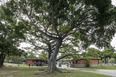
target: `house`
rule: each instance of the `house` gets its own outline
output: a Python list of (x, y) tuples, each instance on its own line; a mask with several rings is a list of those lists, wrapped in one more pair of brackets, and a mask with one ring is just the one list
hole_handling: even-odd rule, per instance
[(36, 65), (36, 66), (40, 65), (38, 66), (42, 66), (42, 65), (47, 63), (48, 62), (40, 59), (28, 58), (26, 60), (26, 64), (29, 65), (30, 64), (32, 66)]
[[(82, 58), (75, 61), (73, 59), (71, 62), (71, 67), (86, 67), (87, 62), (86, 59)], [(98, 66), (99, 62), (99, 59), (98, 58), (94, 59), (96, 58), (91, 58), (90, 61), (90, 67)]]

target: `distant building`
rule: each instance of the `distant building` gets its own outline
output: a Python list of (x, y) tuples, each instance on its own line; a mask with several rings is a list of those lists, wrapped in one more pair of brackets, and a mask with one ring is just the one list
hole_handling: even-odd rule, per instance
[(39, 66), (40, 66), (47, 63), (48, 62), (40, 59), (28, 58), (26, 59), (26, 63), (27, 65), (36, 66), (34, 65)]
[[(71, 62), (71, 67), (86, 67), (86, 59), (82, 58), (83, 59), (79, 59), (75, 61), (73, 59)], [(98, 66), (99, 62), (99, 59), (93, 59), (95, 58), (91, 59), (90, 60), (90, 67), (97, 66)]]

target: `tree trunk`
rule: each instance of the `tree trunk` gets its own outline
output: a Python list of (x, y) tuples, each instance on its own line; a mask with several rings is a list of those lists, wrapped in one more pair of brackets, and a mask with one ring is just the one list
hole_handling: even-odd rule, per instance
[(5, 59), (5, 55), (4, 54), (0, 54), (0, 68), (4, 67), (3, 66), (4, 60)]
[(50, 59), (52, 51), (51, 46), (52, 45), (48, 44), (48, 49), (49, 47), (48, 52), (48, 59)]
[(48, 54), (48, 59), (50, 59), (51, 55), (51, 51), (49, 51)]
[(115, 63), (116, 61), (116, 56), (115, 58)]
[(105, 61), (105, 65), (106, 63), (106, 58), (104, 59)]
[(105, 64), (109, 63), (108, 62), (108, 58), (106, 56), (105, 58)]
[(59, 51), (61, 44), (62, 46), (62, 41), (58, 41), (58, 42), (54, 51), (51, 55), (50, 60), (49, 58), (48, 69), (49, 73), (54, 73), (52, 72), (56, 71), (60, 72), (61, 71), (57, 69), (56, 65), (56, 61), (57, 55)]

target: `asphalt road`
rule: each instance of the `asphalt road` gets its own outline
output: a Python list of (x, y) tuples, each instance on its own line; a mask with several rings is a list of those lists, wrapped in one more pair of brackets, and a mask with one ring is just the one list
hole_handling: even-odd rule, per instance
[(100, 69), (94, 70), (82, 68), (66, 68), (64, 69), (76, 70), (85, 72), (89, 72), (101, 74), (108, 75), (114, 77), (116, 77), (116, 70), (112, 70)]
[(95, 72), (101, 74), (108, 75), (114, 77), (116, 77), (116, 70), (106, 70), (98, 69), (100, 70), (96, 70)]

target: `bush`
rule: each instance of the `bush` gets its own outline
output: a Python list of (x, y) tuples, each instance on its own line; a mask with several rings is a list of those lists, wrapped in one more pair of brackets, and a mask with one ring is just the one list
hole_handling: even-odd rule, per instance
[(61, 63), (59, 63), (59, 67), (61, 67)]
[(116, 59), (112, 58), (107, 61), (110, 63), (114, 63), (116, 61), (114, 60)]
[(90, 63), (91, 59), (89, 58), (84, 59), (86, 60), (86, 67), (90, 67)]

